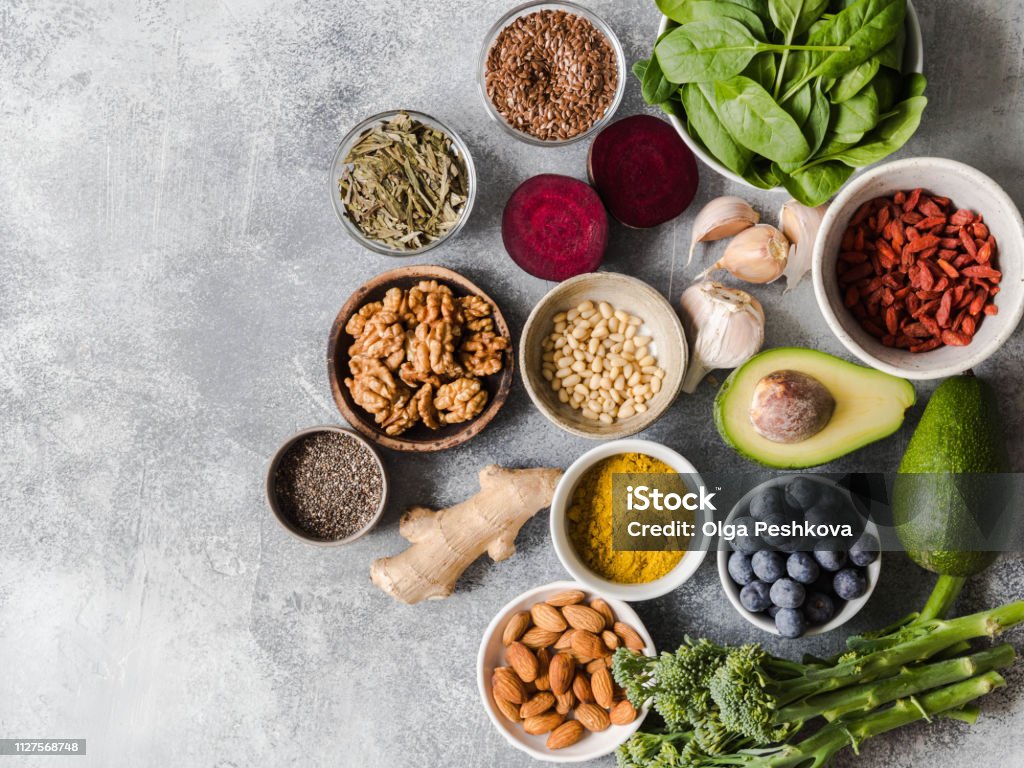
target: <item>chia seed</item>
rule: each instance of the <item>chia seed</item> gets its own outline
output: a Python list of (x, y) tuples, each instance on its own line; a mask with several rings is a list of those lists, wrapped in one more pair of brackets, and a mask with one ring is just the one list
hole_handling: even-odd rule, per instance
[(282, 458), (275, 473), (275, 491), (282, 513), (310, 537), (324, 541), (335, 541), (347, 538), (366, 528), (376, 515), (383, 493), (383, 477), (375, 457), (364, 445), (344, 433), (324, 431), (308, 435), (296, 441)]

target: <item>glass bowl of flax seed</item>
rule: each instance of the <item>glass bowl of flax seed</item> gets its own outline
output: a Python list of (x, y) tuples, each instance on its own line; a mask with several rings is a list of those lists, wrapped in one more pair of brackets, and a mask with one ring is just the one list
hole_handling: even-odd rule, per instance
[(608, 24), (594, 13), (572, 2), (529, 2), (513, 9), (499, 19), (488, 32), (479, 59), (478, 83), (488, 114), (513, 136), (527, 143), (543, 146), (562, 145), (582, 139), (598, 130), (610, 121), (622, 100), (627, 76), (624, 52), (618, 39)]
[(384, 466), (375, 450), (363, 437), (348, 429), (330, 424), (304, 429), (294, 434), (283, 443), (268, 465), (265, 488), (268, 506), (285, 530), (305, 542), (321, 546), (338, 546), (354, 541), (370, 531), (378, 522), (387, 504), (388, 482)]

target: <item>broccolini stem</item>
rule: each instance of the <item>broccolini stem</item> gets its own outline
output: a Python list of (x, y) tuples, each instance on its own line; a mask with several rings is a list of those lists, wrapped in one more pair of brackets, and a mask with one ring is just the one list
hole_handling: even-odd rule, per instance
[(884, 679), (813, 696), (785, 707), (777, 712), (775, 717), (776, 723), (793, 722), (804, 722), (819, 715), (830, 721), (860, 711), (870, 711), (892, 701), (973, 677), (981, 673), (1010, 666), (1016, 657), (1015, 649), (1007, 643), (972, 655), (903, 670), (895, 676)]
[(925, 606), (917, 620), (921, 624), (932, 619), (944, 619), (948, 614), (967, 581), (965, 577), (941, 575), (938, 579), (934, 588)]
[[(804, 768), (821, 768), (838, 752), (849, 745), (855, 748), (863, 741), (920, 720), (963, 708), (975, 700), (1006, 684), (1005, 680), (994, 670), (981, 675), (914, 697), (899, 699), (891, 707), (859, 716), (834, 721), (795, 747), (797, 754), (787, 754), (791, 750), (785, 749), (764, 764), (764, 768), (787, 768), (798, 765)], [(814, 762), (805, 762), (812, 757)], [(756, 762), (751, 765), (760, 767)], [(803, 762), (798, 759), (802, 755)]]
[(852, 684), (870, 681), (883, 676), (907, 664), (928, 659), (952, 645), (975, 638), (987, 636), (994, 637), (1004, 630), (1024, 621), (1024, 601), (1016, 601), (993, 609), (950, 620), (936, 620), (907, 627), (908, 639), (890, 647), (840, 663), (830, 668), (808, 670), (802, 677), (781, 682), (776, 698), (781, 707), (808, 696), (842, 688)]

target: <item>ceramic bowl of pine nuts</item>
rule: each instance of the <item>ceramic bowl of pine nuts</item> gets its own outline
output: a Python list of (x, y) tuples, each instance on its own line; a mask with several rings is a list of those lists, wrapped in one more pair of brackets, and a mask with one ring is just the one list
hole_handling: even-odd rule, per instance
[(601, 272), (577, 276), (559, 284), (541, 299), (529, 316), (522, 332), (519, 354), (526, 389), (536, 407), (554, 424), (573, 435), (594, 439), (615, 439), (635, 434), (653, 424), (671, 405), (681, 388), (688, 355), (684, 331), (675, 310), (659, 292), (643, 281), (617, 273)]
[(482, 702), (492, 723), (512, 746), (541, 761), (561, 763), (579, 763), (609, 755), (639, 729), (648, 709), (635, 710), (609, 673), (613, 651), (624, 646), (653, 657), (655, 651), (652, 639), (635, 612), (625, 601), (600, 597), (572, 581), (559, 581), (527, 591), (504, 606), (485, 629), (478, 655), (477, 680)]

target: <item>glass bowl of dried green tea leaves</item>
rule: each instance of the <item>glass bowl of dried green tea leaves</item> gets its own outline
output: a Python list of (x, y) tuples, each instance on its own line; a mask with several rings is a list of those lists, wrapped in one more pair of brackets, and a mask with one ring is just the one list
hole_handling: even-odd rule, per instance
[(460, 231), (469, 217), (475, 199), (477, 183), (474, 165), (467, 146), (455, 132), (433, 117), (411, 110), (399, 110), (373, 115), (355, 126), (342, 140), (331, 164), (330, 187), (332, 204), (344, 228), (354, 239), (375, 252), (395, 256), (419, 254), (436, 247)]

